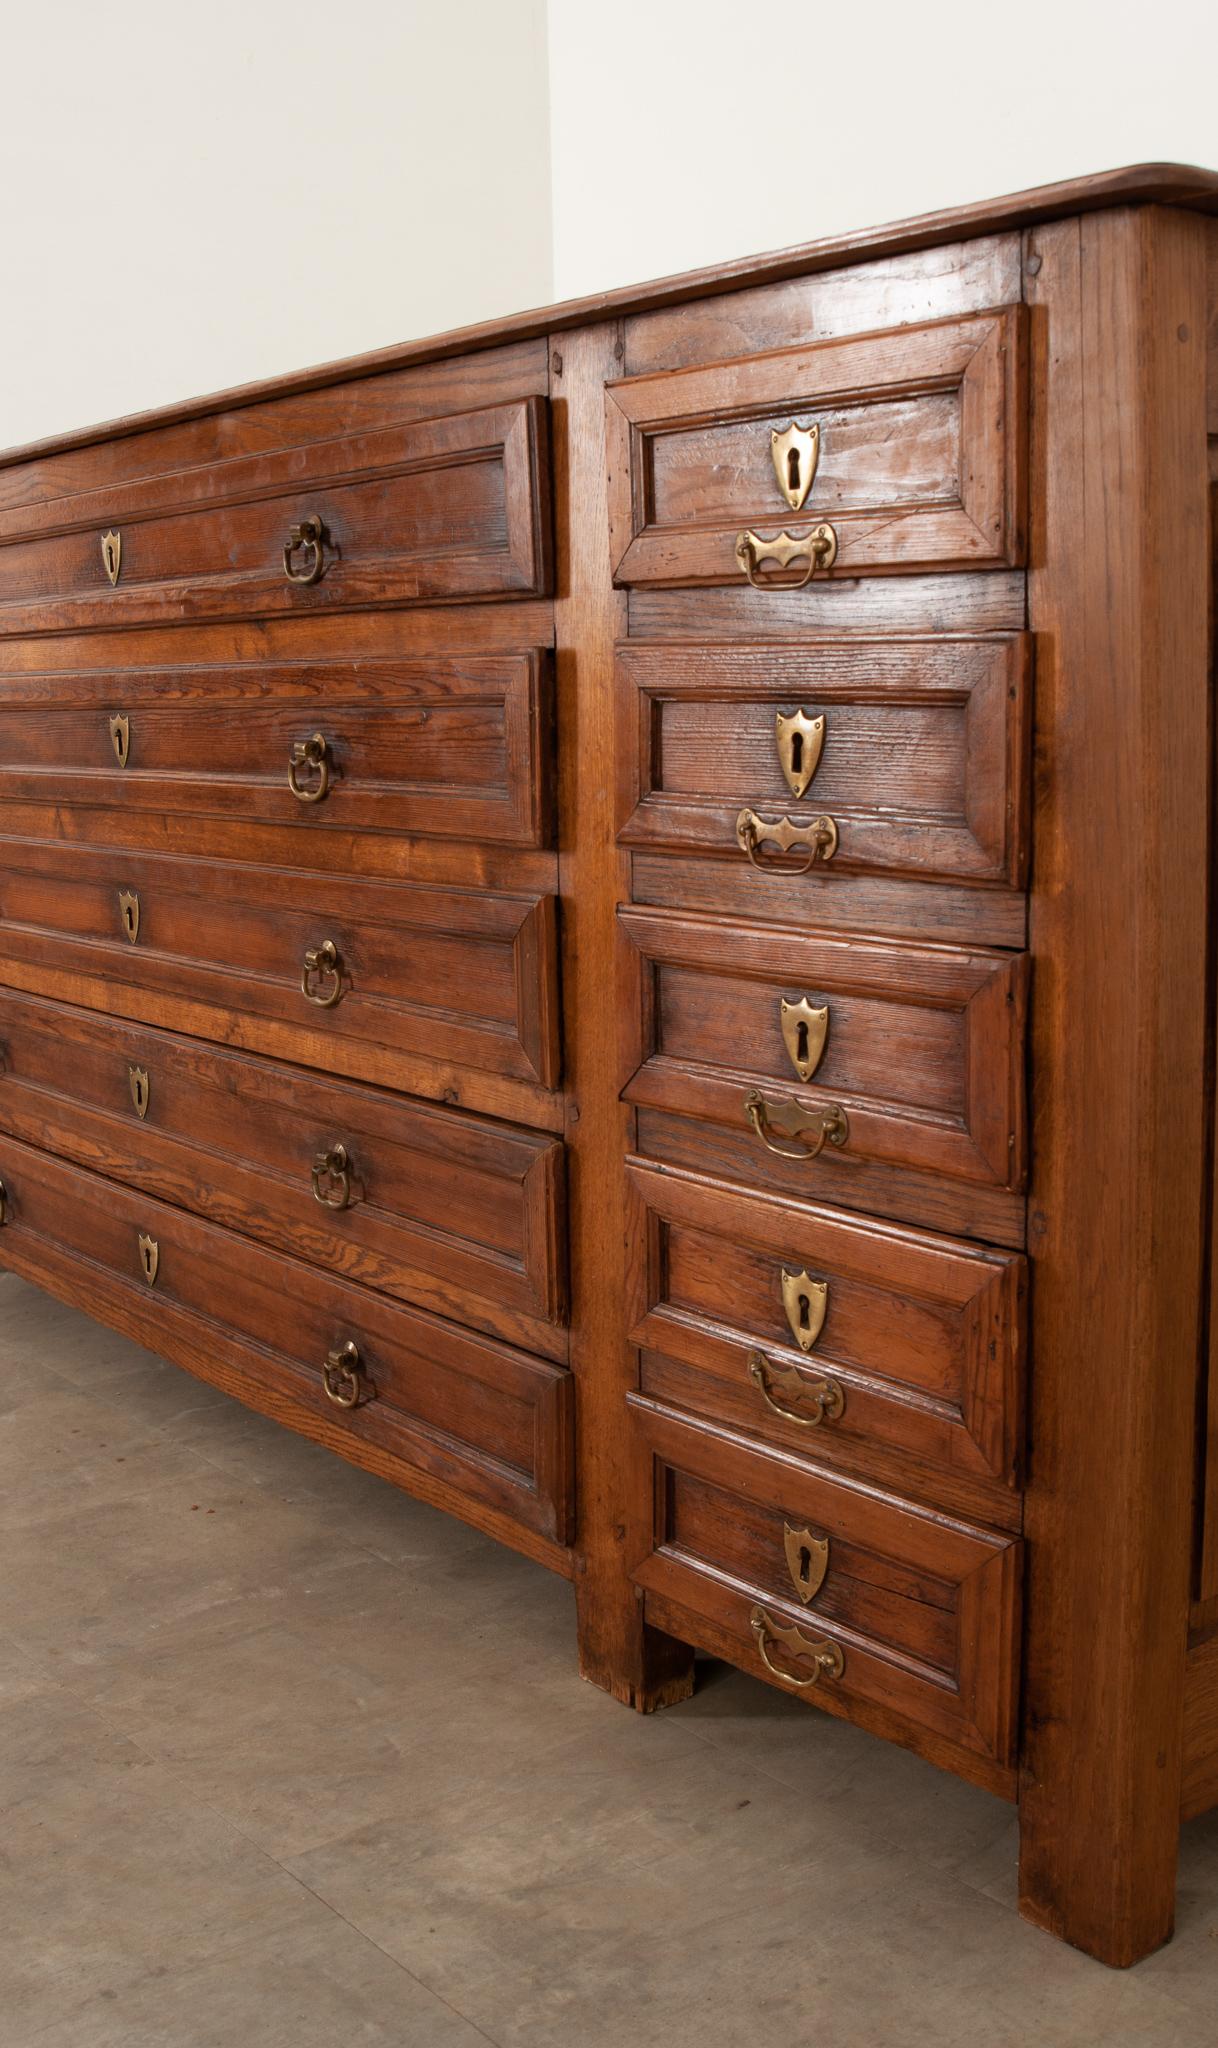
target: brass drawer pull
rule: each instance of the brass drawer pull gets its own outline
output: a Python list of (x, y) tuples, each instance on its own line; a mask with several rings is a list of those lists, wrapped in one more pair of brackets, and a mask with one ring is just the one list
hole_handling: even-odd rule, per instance
[[(795, 1102), (770, 1105), (759, 1090), (753, 1089), (745, 1096), (743, 1106), (752, 1129), (771, 1152), (786, 1158), (811, 1160), (817, 1157), (827, 1142), (839, 1148), (847, 1143), (850, 1134), (846, 1110), (839, 1104), (831, 1104), (823, 1108), (803, 1106)], [(806, 1137), (811, 1141), (809, 1145), (794, 1149), (775, 1143), (769, 1134), (776, 1130), (793, 1138)]]
[(331, 1402), (344, 1409), (354, 1409), (368, 1390), (363, 1375), (361, 1356), (357, 1345), (351, 1340), (328, 1354), (322, 1372), (324, 1393)]
[[(838, 828), (833, 818), (822, 814), (805, 826), (796, 825), (786, 814), (777, 820), (765, 820), (749, 807), (740, 811), (736, 821), (735, 834), (738, 844), (757, 870), (777, 875), (803, 875), (819, 862), (831, 861), (838, 850), (839, 838)], [(789, 868), (757, 857), (757, 847), (763, 843), (772, 843), (784, 854), (797, 846), (807, 848), (807, 857), (801, 867)]]
[[(300, 985), (302, 994), (311, 1002), (320, 1007), (328, 1008), (336, 1005), (343, 994), (342, 965), (338, 949), (332, 941), (328, 940), (305, 952), (302, 968)], [(313, 987), (314, 976), (319, 983)]]
[[(837, 558), (838, 544), (836, 529), (830, 524), (822, 523), (805, 536), (793, 536), (785, 531), (771, 538), (764, 537), (751, 530), (743, 530), (738, 534), (735, 546), (736, 557), (750, 584), (759, 590), (802, 589), (818, 570), (828, 571)], [(773, 561), (783, 571), (801, 559), (806, 560), (806, 569), (797, 582), (779, 582), (761, 577), (758, 572), (765, 561)]]
[(349, 1205), (351, 1194), (351, 1162), (345, 1146), (340, 1142), (317, 1154), (313, 1162), (311, 1172), (313, 1196), (318, 1203), (334, 1210), (343, 1210)]
[[(761, 1351), (754, 1349), (748, 1355), (748, 1373), (766, 1403), (781, 1418), (803, 1427), (814, 1428), (825, 1422), (839, 1420), (844, 1411), (845, 1399), (841, 1386), (831, 1378), (808, 1379), (795, 1369), (775, 1366)], [(804, 1406), (808, 1412), (798, 1412)]]
[[(750, 1613), (750, 1625), (756, 1637), (758, 1651), (768, 1671), (785, 1684), (802, 1689), (816, 1685), (823, 1677), (841, 1679), (845, 1666), (844, 1654), (839, 1644), (827, 1638), (816, 1640), (806, 1636), (797, 1626), (784, 1627), (777, 1623), (758, 1604)], [(767, 1641), (780, 1646), (795, 1656), (811, 1661), (814, 1667), (810, 1676), (803, 1678), (782, 1669), (772, 1661), (767, 1648)]]
[[(289, 581), (303, 585), (313, 585), (323, 576), (325, 528), (320, 516), (310, 515), (291, 528), (283, 549), (284, 572)], [(303, 572), (293, 568), (293, 557), (298, 551), (313, 558)]]
[(292, 794), (299, 802), (312, 804), (322, 801), (329, 793), (331, 777), (331, 755), (328, 740), (319, 732), (293, 746), (289, 761), (288, 784)]

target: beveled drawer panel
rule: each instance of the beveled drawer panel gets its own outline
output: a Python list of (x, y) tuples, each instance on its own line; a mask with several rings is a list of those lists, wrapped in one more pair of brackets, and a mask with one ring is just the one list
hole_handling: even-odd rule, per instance
[(559, 1358), (565, 1357), (566, 1253), (562, 1146), (553, 1138), (167, 1033), (0, 989), (0, 1130), (356, 1281)]
[[(1024, 554), (1024, 309), (1014, 306), (991, 313), (622, 380), (606, 388), (611, 556), (616, 581), (630, 586), (740, 582), (746, 573), (737, 549), (740, 534), (807, 536), (826, 520), (835, 528), (836, 556), (830, 575), (1021, 564)], [(806, 577), (811, 557), (802, 556), (786, 573), (756, 549), (753, 572), (783, 588)], [(771, 440), (792, 427), (819, 431), (818, 447), (800, 453)]]
[(208, 816), (261, 823), (481, 840), (535, 846), (547, 842), (551, 827), (552, 743), (549, 656), (527, 652), (516, 654), (306, 660), (296, 664), (165, 665), (108, 672), (0, 677), (0, 801), (123, 806), (164, 816)]
[(835, 876), (856, 869), (1023, 886), (1027, 855), (1029, 684), (1028, 642), (1024, 635), (802, 641), (796, 645), (622, 645), (618, 650), (620, 840), (631, 847), (710, 853), (741, 864), (749, 857), (736, 836), (742, 808), (804, 826), (827, 811), (839, 830), (835, 853), (802, 876), (771, 847), (755, 850), (782, 910), (832, 919)]
[(758, 1150), (815, 1158), (822, 1112), (844, 1112), (848, 1132), (819, 1146), (846, 1161), (880, 1162), (1015, 1189), (1025, 1173), (1023, 1067), (1026, 964), (1022, 955), (837, 937), (821, 932), (781, 935), (727, 922), (625, 909), (619, 923), (639, 955), (643, 1027), (639, 1062), (624, 1092), (630, 1102), (755, 1133)]
[[(6, 1196), (0, 1263), (41, 1276), (67, 1259), (142, 1300), (147, 1342), (193, 1338), (197, 1368), (246, 1394), (255, 1406), (276, 1402), (282, 1420), (312, 1417), (331, 1425), (328, 1440), (357, 1457), (363, 1444), (390, 1455), (400, 1484), (419, 1472), (559, 1543), (566, 1540), (569, 1525), (571, 1384), (565, 1369), (318, 1271), (136, 1192), (2, 1137), (0, 1169)], [(345, 1407), (337, 1397), (358, 1396), (357, 1405)], [(343, 1351), (351, 1343), (359, 1364)]]
[(630, 1340), (642, 1348), (642, 1388), (653, 1397), (807, 1456), (830, 1455), (838, 1445), (903, 1453), (949, 1472), (1016, 1485), (1022, 1440), (1025, 1261), (1020, 1257), (851, 1216), (829, 1208), (744, 1193), (636, 1160), (627, 1168), (643, 1257), (635, 1266)]
[[(76, 493), (46, 504), (20, 507), (0, 521), (0, 631), (23, 634), (363, 606), (493, 598), (546, 592), (551, 574), (545, 404), (529, 397), (510, 404), (259, 453)], [(292, 531), (320, 521), (320, 542), (291, 542)]]
[[(863, 1701), (1003, 1765), (1012, 1759), (1019, 1652), (1020, 1540), (949, 1518), (773, 1451), (763, 1451), (728, 1432), (687, 1421), (636, 1395), (631, 1402), (654, 1468), (654, 1549), (634, 1573), (645, 1592), (673, 1600), (731, 1634), (746, 1668), (817, 1697)], [(834, 1651), (833, 1669), (818, 1665), (817, 1648)]]
[(108, 1008), (123, 1015), (131, 989), (196, 1000), (269, 1023), (305, 1026), (333, 1042), (352, 1041), (445, 1059), (553, 1086), (558, 1068), (554, 907), (552, 898), (346, 880), (324, 875), (155, 856), (106, 855), (40, 843), (0, 840), (0, 919), (7, 962), (106, 975)]

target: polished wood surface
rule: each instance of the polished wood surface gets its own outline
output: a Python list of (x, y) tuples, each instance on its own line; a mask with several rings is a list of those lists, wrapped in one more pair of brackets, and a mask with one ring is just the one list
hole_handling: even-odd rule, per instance
[[(1218, 495), (1218, 184), (1216, 175), (1154, 165), (827, 242), (325, 367), (0, 457), (0, 1260), (261, 1409), (573, 1578), (583, 1674), (644, 1712), (687, 1694), (697, 1647), (1020, 1804), (1023, 1911), (1111, 1964), (1135, 1961), (1169, 1934), (1179, 1819), (1218, 1801), (1218, 1428), (1215, 1424), (1213, 591)], [(840, 550), (828, 573), (742, 571), (739, 530), (800, 535), (828, 519)], [(770, 442), (793, 424), (821, 430), (812, 488), (793, 512)], [(837, 1105), (847, 1125), (812, 1158), (807, 1120)], [(808, 871), (781, 840), (831, 818)], [(309, 516), (322, 520), (321, 558), (286, 541)]]

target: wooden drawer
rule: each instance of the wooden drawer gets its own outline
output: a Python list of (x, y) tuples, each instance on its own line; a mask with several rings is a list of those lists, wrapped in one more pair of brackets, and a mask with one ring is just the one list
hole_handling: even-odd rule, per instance
[[(842, 341), (827, 341), (712, 365), (623, 379), (606, 388), (611, 558), (616, 582), (630, 586), (732, 583), (746, 574), (736, 548), (741, 533), (807, 535), (826, 520), (835, 528), (837, 553), (831, 576), (1020, 564), (1024, 556), (1024, 309), (1012, 308)], [(819, 431), (818, 459), (805, 450), (797, 479), (806, 492), (798, 506), (788, 501), (790, 451), (772, 440), (792, 427)], [(786, 571), (754, 562), (762, 577), (782, 588), (807, 576), (806, 556)]]
[(123, 807), (160, 816), (207, 816), (324, 831), (383, 832), (539, 846), (551, 835), (552, 711), (548, 655), (518, 654), (303, 660), (297, 663), (172, 664), (96, 673), (47, 674), (0, 678), (0, 801)]
[(808, 827), (819, 814), (831, 814), (839, 835), (833, 857), (800, 874), (803, 852), (785, 855), (763, 840), (752, 852), (788, 914), (833, 916), (833, 880), (844, 871), (859, 870), (1023, 886), (1027, 871), (1030, 702), (1028, 641), (1023, 634), (973, 638), (946, 635), (934, 638), (805, 640), (795, 645), (624, 645), (618, 648), (620, 839), (631, 847), (714, 854), (740, 864), (751, 856), (736, 835), (740, 813), (751, 808), (769, 823)]
[[(280, 1417), (306, 1427), (310, 1418), (329, 1425), (325, 1438), (358, 1459), (370, 1447), (392, 1461), (392, 1475), (409, 1487), (416, 1471), (550, 1539), (566, 1541), (570, 1510), (571, 1381), (564, 1369), (343, 1281), (5, 1137), (0, 1140), (0, 1173), (5, 1191), (5, 1222), (0, 1234), (0, 1262), (54, 1287), (68, 1267), (97, 1275), (99, 1312), (107, 1313), (114, 1290), (139, 1299), (143, 1342), (176, 1356), (185, 1344), (194, 1367), (259, 1405), (279, 1403)], [(357, 1346), (359, 1405), (347, 1409), (328, 1397), (323, 1382), (327, 1359), (351, 1342)], [(337, 1393), (356, 1391), (339, 1364), (330, 1373)]]
[[(155, 856), (101, 856), (86, 850), (10, 840), (0, 842), (0, 916), (4, 929), (4, 976), (16, 965), (105, 975), (106, 1008), (120, 1015), (148, 1015), (147, 1007), (133, 1008), (134, 991), (210, 1004), (221, 1014), (215, 1034), (232, 1040), (236, 1013), (269, 1026), (305, 1026), (331, 1044), (350, 1042), (426, 1054), (553, 1087), (558, 1069), (554, 899), (337, 879), (330, 876)], [(305, 959), (332, 946), (335, 964), (325, 954), (309, 969)], [(273, 1033), (255, 1049), (284, 1050)]]
[(641, 1385), (653, 1397), (807, 1456), (830, 1455), (840, 1445), (900, 1452), (944, 1472), (1017, 1485), (1022, 1447), (1026, 1266), (1023, 1258), (850, 1216), (828, 1208), (746, 1194), (635, 1160), (628, 1169), (642, 1258), (635, 1266), (630, 1337), (642, 1349)]
[(879, 1162), (1006, 1188), (1018, 1188), (1025, 1170), (1023, 1053), (1026, 959), (997, 952), (833, 937), (821, 932), (780, 935), (714, 920), (627, 909), (619, 913), (621, 927), (638, 953), (644, 1031), (639, 1062), (624, 1092), (630, 1102), (754, 1133), (761, 1157), (773, 1148), (812, 1165), (823, 1111), (845, 1111), (845, 1142), (821, 1145), (842, 1163)]
[(555, 1357), (565, 1358), (566, 1262), (562, 1144), (548, 1137), (128, 1023), (0, 990), (0, 1130), (356, 1281)]
[[(346, 608), (542, 594), (550, 588), (550, 530), (545, 403), (534, 399), (312, 442), (82, 490), (0, 514), (0, 632), (22, 634)], [(316, 547), (288, 547), (292, 530), (310, 519), (321, 523), (320, 574)]]
[[(948, 1518), (783, 1455), (760, 1450), (728, 1432), (683, 1420), (636, 1395), (631, 1402), (654, 1467), (654, 1550), (634, 1574), (651, 1601), (672, 1602), (727, 1633), (743, 1666), (821, 1700), (871, 1706), (1002, 1765), (1012, 1760), (1019, 1653), (1021, 1544), (1019, 1540)], [(816, 1645), (832, 1646), (834, 1670), (817, 1666)]]

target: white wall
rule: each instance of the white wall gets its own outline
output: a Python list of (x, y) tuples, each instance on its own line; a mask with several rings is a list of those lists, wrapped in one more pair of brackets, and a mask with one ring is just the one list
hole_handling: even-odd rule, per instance
[(1218, 165), (1218, 7), (1213, 0), (1113, 0), (1102, 10), (1082, 0), (939, 0), (830, 7), (744, 0), (618, 0), (610, 13), (582, 0), (315, 0), (0, 0), (0, 446), (547, 301), (1126, 162), (1160, 157)]
[(1218, 6), (1211, 0), (1017, 0), (868, 0), (830, 6), (823, 0), (618, 0), (608, 13), (582, 0), (549, 0), (555, 283), (562, 298), (1123, 164), (1159, 158), (1218, 166)]
[(485, 317), (552, 298), (545, 0), (149, 0), (0, 0), (0, 446)]

